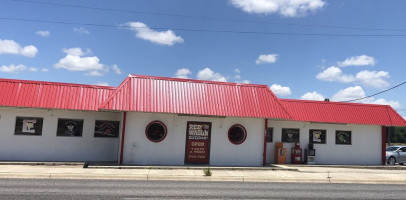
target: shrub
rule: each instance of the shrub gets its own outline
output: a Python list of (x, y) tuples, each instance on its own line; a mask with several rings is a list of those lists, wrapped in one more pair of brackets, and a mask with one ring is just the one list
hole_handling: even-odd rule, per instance
[(210, 171), (210, 167), (207, 168), (203, 170), (203, 171), (206, 177), (207, 176), (211, 176), (212, 174), (211, 169)]

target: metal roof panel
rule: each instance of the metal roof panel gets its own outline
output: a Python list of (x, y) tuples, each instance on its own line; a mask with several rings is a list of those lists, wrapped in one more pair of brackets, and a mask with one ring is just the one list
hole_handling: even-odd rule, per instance
[[(290, 119), (289, 115), (281, 105), (276, 97), (266, 85), (245, 84), (196, 80), (148, 76), (130, 75), (109, 98), (106, 102), (101, 105), (100, 109), (105, 110), (127, 111), (150, 112), (169, 113), (199, 115), (220, 116), (252, 117), (259, 118), (273, 118)], [(119, 101), (119, 99), (126, 97), (128, 95), (128, 102)]]

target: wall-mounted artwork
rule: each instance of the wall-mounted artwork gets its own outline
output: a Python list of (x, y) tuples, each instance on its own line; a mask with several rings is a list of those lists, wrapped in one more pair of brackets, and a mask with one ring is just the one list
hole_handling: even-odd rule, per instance
[(282, 142), (287, 143), (298, 143), (299, 141), (299, 136), (300, 130), (298, 129), (283, 128), (282, 131)]
[(82, 136), (83, 128), (83, 119), (58, 119), (57, 136), (74, 136), (72, 137)]
[(43, 118), (33, 117), (17, 117), (16, 120), (15, 131), (15, 135), (28, 135), (41, 136), (42, 134), (43, 122)]
[(325, 144), (326, 142), (326, 130), (322, 130), (310, 129), (309, 132), (309, 143), (321, 144)]
[(351, 145), (351, 131), (345, 131), (337, 130), (336, 133), (336, 144), (349, 145)]
[(120, 122), (118, 121), (112, 121), (96, 120), (95, 123), (94, 137), (110, 137), (117, 138), (119, 134), (119, 126)]

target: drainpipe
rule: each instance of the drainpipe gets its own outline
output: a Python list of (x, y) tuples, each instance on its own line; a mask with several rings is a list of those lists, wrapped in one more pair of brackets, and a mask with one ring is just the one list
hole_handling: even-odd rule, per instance
[(381, 146), (382, 150), (381, 148), (382, 154), (382, 165), (385, 165), (386, 163), (386, 132), (387, 128), (386, 126), (382, 126), (382, 133)]
[(122, 130), (121, 141), (120, 152), (120, 156), (119, 165), (122, 165), (123, 161), (123, 154), (124, 144), (125, 136), (126, 120), (126, 112), (124, 112), (123, 115), (123, 125)]
[(267, 140), (266, 136), (268, 124), (268, 119), (265, 119), (264, 135), (264, 143), (263, 158), (263, 166), (266, 166), (266, 156), (267, 144)]

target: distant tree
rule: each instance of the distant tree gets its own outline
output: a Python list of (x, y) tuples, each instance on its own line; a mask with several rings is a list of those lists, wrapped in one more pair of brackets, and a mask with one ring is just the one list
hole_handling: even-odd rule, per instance
[(390, 127), (388, 128), (387, 129), (387, 143), (406, 143), (406, 127)]

